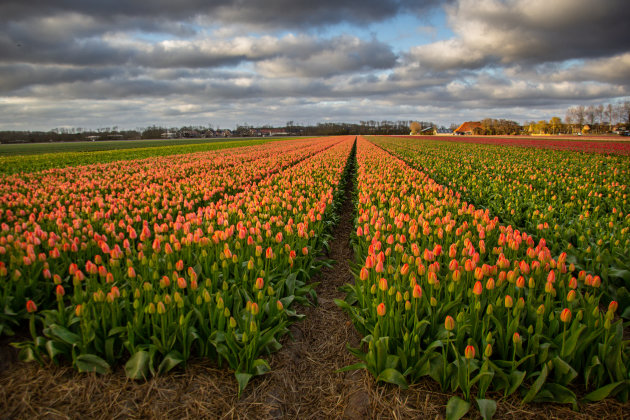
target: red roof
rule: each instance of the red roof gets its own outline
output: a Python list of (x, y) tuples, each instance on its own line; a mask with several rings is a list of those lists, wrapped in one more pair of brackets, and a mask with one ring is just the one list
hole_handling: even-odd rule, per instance
[(454, 132), (459, 133), (464, 133), (468, 132), (473, 133), (475, 128), (481, 128), (482, 126), (480, 122), (474, 121), (467, 121), (460, 125)]

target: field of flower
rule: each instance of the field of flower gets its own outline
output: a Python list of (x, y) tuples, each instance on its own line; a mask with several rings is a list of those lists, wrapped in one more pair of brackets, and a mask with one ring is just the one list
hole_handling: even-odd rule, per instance
[(345, 299), (336, 299), (363, 338), (359, 347), (350, 349), (359, 362), (342, 370), (366, 369), (379, 381), (405, 388), (430, 377), (450, 396), (445, 417), (458, 419), (475, 406), (484, 418), (492, 418), (502, 396), (519, 395), (522, 402), (557, 402), (577, 409), (580, 404), (613, 397), (626, 402), (630, 392), (630, 343), (624, 335), (629, 315), (630, 252), (628, 192), (630, 165), (626, 156), (407, 138), (346, 136), (285, 141), (174, 155), (140, 155), (143, 159), (86, 162), (82, 165), (9, 171), (0, 178), (0, 336), (28, 333), (33, 338), (16, 343), (21, 360), (70, 365), (80, 372), (108, 373), (123, 365), (128, 378), (141, 379), (164, 373), (199, 357), (234, 371), (240, 393), (253, 377), (270, 371), (269, 354), (278, 350), (292, 323), (302, 318), (299, 307), (318, 301), (311, 278), (328, 261), (322, 259), (346, 193), (354, 189), (355, 214), (346, 206), (344, 226), (355, 233), (342, 237), (355, 251), (354, 281), (344, 286)]
[[(517, 167), (503, 165), (521, 161), (516, 158), (522, 149), (497, 149), (497, 155), (486, 158), (487, 149), (475, 153), (471, 148), (453, 157), (453, 143), (441, 147), (400, 139), (376, 139), (378, 147), (362, 139), (358, 144), (358, 179), (355, 251), (358, 263), (355, 284), (349, 285), (346, 299), (337, 303), (346, 309), (358, 330), (364, 335), (362, 347), (352, 350), (363, 361), (349, 368), (367, 368), (379, 380), (404, 386), (425, 376), (435, 379), (444, 390), (461, 392), (447, 404), (447, 417), (458, 418), (469, 410), (473, 396), (483, 417), (491, 417), (497, 406), (485, 393), (495, 391), (508, 395), (520, 391), (524, 401), (553, 401), (577, 405), (576, 385), (587, 394), (582, 399), (592, 401), (614, 395), (627, 401), (629, 389), (630, 348), (623, 338), (623, 326), (615, 300), (605, 305), (602, 297), (606, 284), (600, 275), (577, 269), (568, 259), (570, 249), (557, 240), (552, 247), (542, 236), (560, 229), (533, 229), (530, 234), (500, 220), (490, 209), (478, 208), (463, 200), (458, 187), (478, 198), (487, 189), (489, 195), (502, 193), (508, 210), (515, 207), (513, 203), (540, 182), (548, 184), (551, 175), (564, 176), (537, 196), (530, 193), (526, 204), (540, 207), (539, 211), (515, 208), (519, 217), (551, 212), (543, 200), (554, 185), (560, 190), (572, 186), (570, 175), (582, 175), (592, 186), (572, 192), (587, 204), (594, 194), (605, 196), (623, 215), (606, 208), (613, 240), (625, 240), (627, 228), (613, 223), (626, 224), (624, 195), (615, 196), (618, 181), (601, 172), (605, 169), (594, 165), (601, 158), (615, 177), (622, 171), (600, 155), (578, 167), (563, 160), (563, 166), (552, 165), (541, 151)], [(416, 169), (381, 147), (427, 168), (426, 172)], [(433, 180), (434, 173), (450, 177), (446, 187)], [(483, 161), (470, 170), (465, 155)], [(520, 182), (505, 180), (497, 175), (519, 176)]]
[[(503, 222), (529, 233), (536, 239), (544, 237), (554, 256), (564, 251), (568, 254), (567, 261), (575, 264), (576, 269), (600, 275), (604, 281), (609, 299), (618, 300), (622, 312), (630, 307), (630, 196), (630, 160), (625, 156), (564, 152), (534, 148), (505, 148), (489, 145), (413, 140), (404, 142), (380, 137), (376, 142), (417, 168), (427, 172), (437, 182), (450, 186), (466, 200), (488, 210)], [(630, 317), (630, 308), (625, 316)]]
[(626, 140), (617, 136), (568, 136), (564, 137), (546, 136), (537, 137), (529, 136), (439, 136), (415, 136), (412, 138), (432, 141), (437, 140), (444, 142), (483, 144), (547, 149), (608, 154), (630, 155), (630, 141)]
[(67, 143), (55, 144), (9, 145), (0, 145), (0, 174), (8, 174), (38, 171), (55, 168), (131, 160), (164, 156), (180, 155), (200, 152), (265, 144), (279, 139), (265, 138), (256, 139), (194, 140), (153, 140)]
[(0, 187), (1, 206), (0, 261), (0, 307), (5, 309), (0, 318), (1, 332), (8, 335), (21, 319), (28, 319), (33, 340), (20, 344), (22, 360), (68, 360), (80, 371), (108, 372), (112, 366), (123, 361), (129, 378), (140, 378), (170, 370), (195, 354), (229, 364), (242, 390), (252, 376), (267, 372), (270, 366), (260, 356), (280, 348), (278, 338), (286, 332), (288, 323), (300, 317), (291, 308), (295, 302), (307, 303), (306, 296), (315, 294), (306, 282), (317, 265), (313, 259), (325, 245), (327, 229), (333, 219), (335, 200), (352, 144), (349, 137), (280, 142), (272, 145), (140, 160), (66, 168), (3, 177)]

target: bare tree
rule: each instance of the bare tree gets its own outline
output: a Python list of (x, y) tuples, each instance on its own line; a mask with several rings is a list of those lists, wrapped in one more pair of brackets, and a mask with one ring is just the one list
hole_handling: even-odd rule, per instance
[(568, 127), (568, 132), (573, 132), (573, 125), (576, 121), (577, 119), (577, 115), (576, 108), (574, 107), (570, 107), (567, 111), (565, 117), (565, 121)]
[(603, 104), (598, 104), (595, 109), (597, 118), (599, 124), (598, 131), (602, 131), (604, 120), (605, 109)]
[(576, 122), (579, 126), (580, 130), (584, 124), (586, 116), (585, 113), (585, 107), (582, 105), (578, 105), (575, 109), (575, 118)]
[(591, 129), (595, 122), (596, 112), (595, 108), (593, 105), (589, 105), (585, 110), (585, 117), (587, 122), (591, 127)]
[(615, 115), (614, 111), (613, 106), (610, 102), (606, 107), (606, 114), (609, 124), (609, 130), (612, 130), (612, 126), (614, 125), (615, 121)]

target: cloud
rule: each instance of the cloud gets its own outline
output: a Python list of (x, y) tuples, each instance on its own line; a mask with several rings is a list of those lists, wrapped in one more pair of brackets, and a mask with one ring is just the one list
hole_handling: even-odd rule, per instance
[[(79, 0), (61, 0), (57, 1), (37, 0), (26, 2), (19, 0), (4, 0), (0, 6), (0, 22), (6, 22), (75, 13), (85, 16), (90, 16), (112, 26), (116, 26), (125, 21), (132, 19), (137, 22), (177, 22), (198, 19), (208, 24), (223, 24), (227, 22), (267, 28), (303, 28), (307, 26), (326, 26), (343, 22), (359, 24), (382, 21), (395, 16), (403, 11), (412, 10), (416, 12), (433, 8), (442, 4), (441, 0), (322, 0), (318, 1), (306, 0), (180, 0), (150, 0), (138, 1), (116, 0), (98, 2)], [(167, 25), (162, 28), (167, 31)]]
[[(609, 0), (596, 5), (588, 0), (432, 0), (420, 2), (409, 0), (321, 0), (168, 1), (164, 0), (91, 2), (82, 0), (30, 1), (6, 0), (0, 3), (0, 124), (4, 127), (104, 126), (173, 125), (213, 122), (228, 125), (245, 122), (280, 123), (290, 119), (297, 121), (384, 119), (418, 119), (454, 122), (462, 118), (490, 117), (505, 118), (549, 118), (545, 113), (563, 114), (567, 106), (617, 100), (630, 96), (630, 28), (620, 23), (630, 21), (630, 14), (623, 1)], [(402, 28), (387, 28), (387, 22), (410, 26), (404, 42), (391, 34)], [(416, 46), (408, 47), (412, 39), (418, 39)]]
[(410, 51), (410, 59), (414, 59), (431, 69), (442, 70), (450, 68), (479, 68), (490, 65), (509, 65), (517, 63), (528, 63), (555, 62), (576, 58), (596, 58), (626, 52), (628, 48), (627, 39), (630, 39), (630, 26), (620, 23), (630, 21), (630, 11), (625, 0), (612, 0), (596, 3), (589, 0), (555, 0), (551, 2), (544, 0), (460, 0), (445, 7), (449, 24), (456, 35), (453, 39), (439, 41), (423, 46), (418, 46)]

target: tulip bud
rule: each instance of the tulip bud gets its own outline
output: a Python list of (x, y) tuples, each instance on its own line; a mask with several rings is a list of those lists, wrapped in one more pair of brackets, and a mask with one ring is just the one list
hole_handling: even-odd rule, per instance
[(464, 354), (466, 359), (474, 359), (475, 357), (475, 349), (472, 345), (468, 345), (465, 349), (465, 350)]
[(504, 303), (506, 308), (512, 308), (513, 306), (513, 300), (511, 296), (510, 295), (506, 295), (505, 297), (505, 301)]
[(482, 293), (482, 285), (480, 281), (477, 281), (474, 286), (473, 288), (473, 292), (476, 296), (480, 296)]
[(618, 307), (618, 302), (616, 301), (611, 301), (609, 304), (608, 309), (611, 313), (615, 313), (617, 311)]
[(572, 315), (570, 309), (566, 308), (564, 309), (563, 309), (560, 315), (560, 318), (563, 323), (569, 323), (571, 320)]
[(485, 349), (484, 354), (487, 358), (490, 358), (492, 354), (492, 346), (491, 344), (487, 344)]
[(513, 335), (512, 340), (514, 344), (518, 344), (521, 343), (521, 338), (519, 333), (517, 332), (516, 331)]
[(161, 315), (165, 314), (166, 313), (166, 309), (164, 303), (160, 301), (157, 305), (157, 313)]
[(377, 314), (380, 316), (384, 316), (386, 312), (386, 308), (384, 303), (380, 303), (377, 307)]
[(455, 321), (450, 315), (446, 317), (445, 322), (445, 329), (449, 331), (451, 331), (454, 329), (455, 325)]
[(34, 302), (33, 300), (28, 300), (26, 303), (26, 309), (28, 313), (33, 313), (37, 311), (37, 306)]

